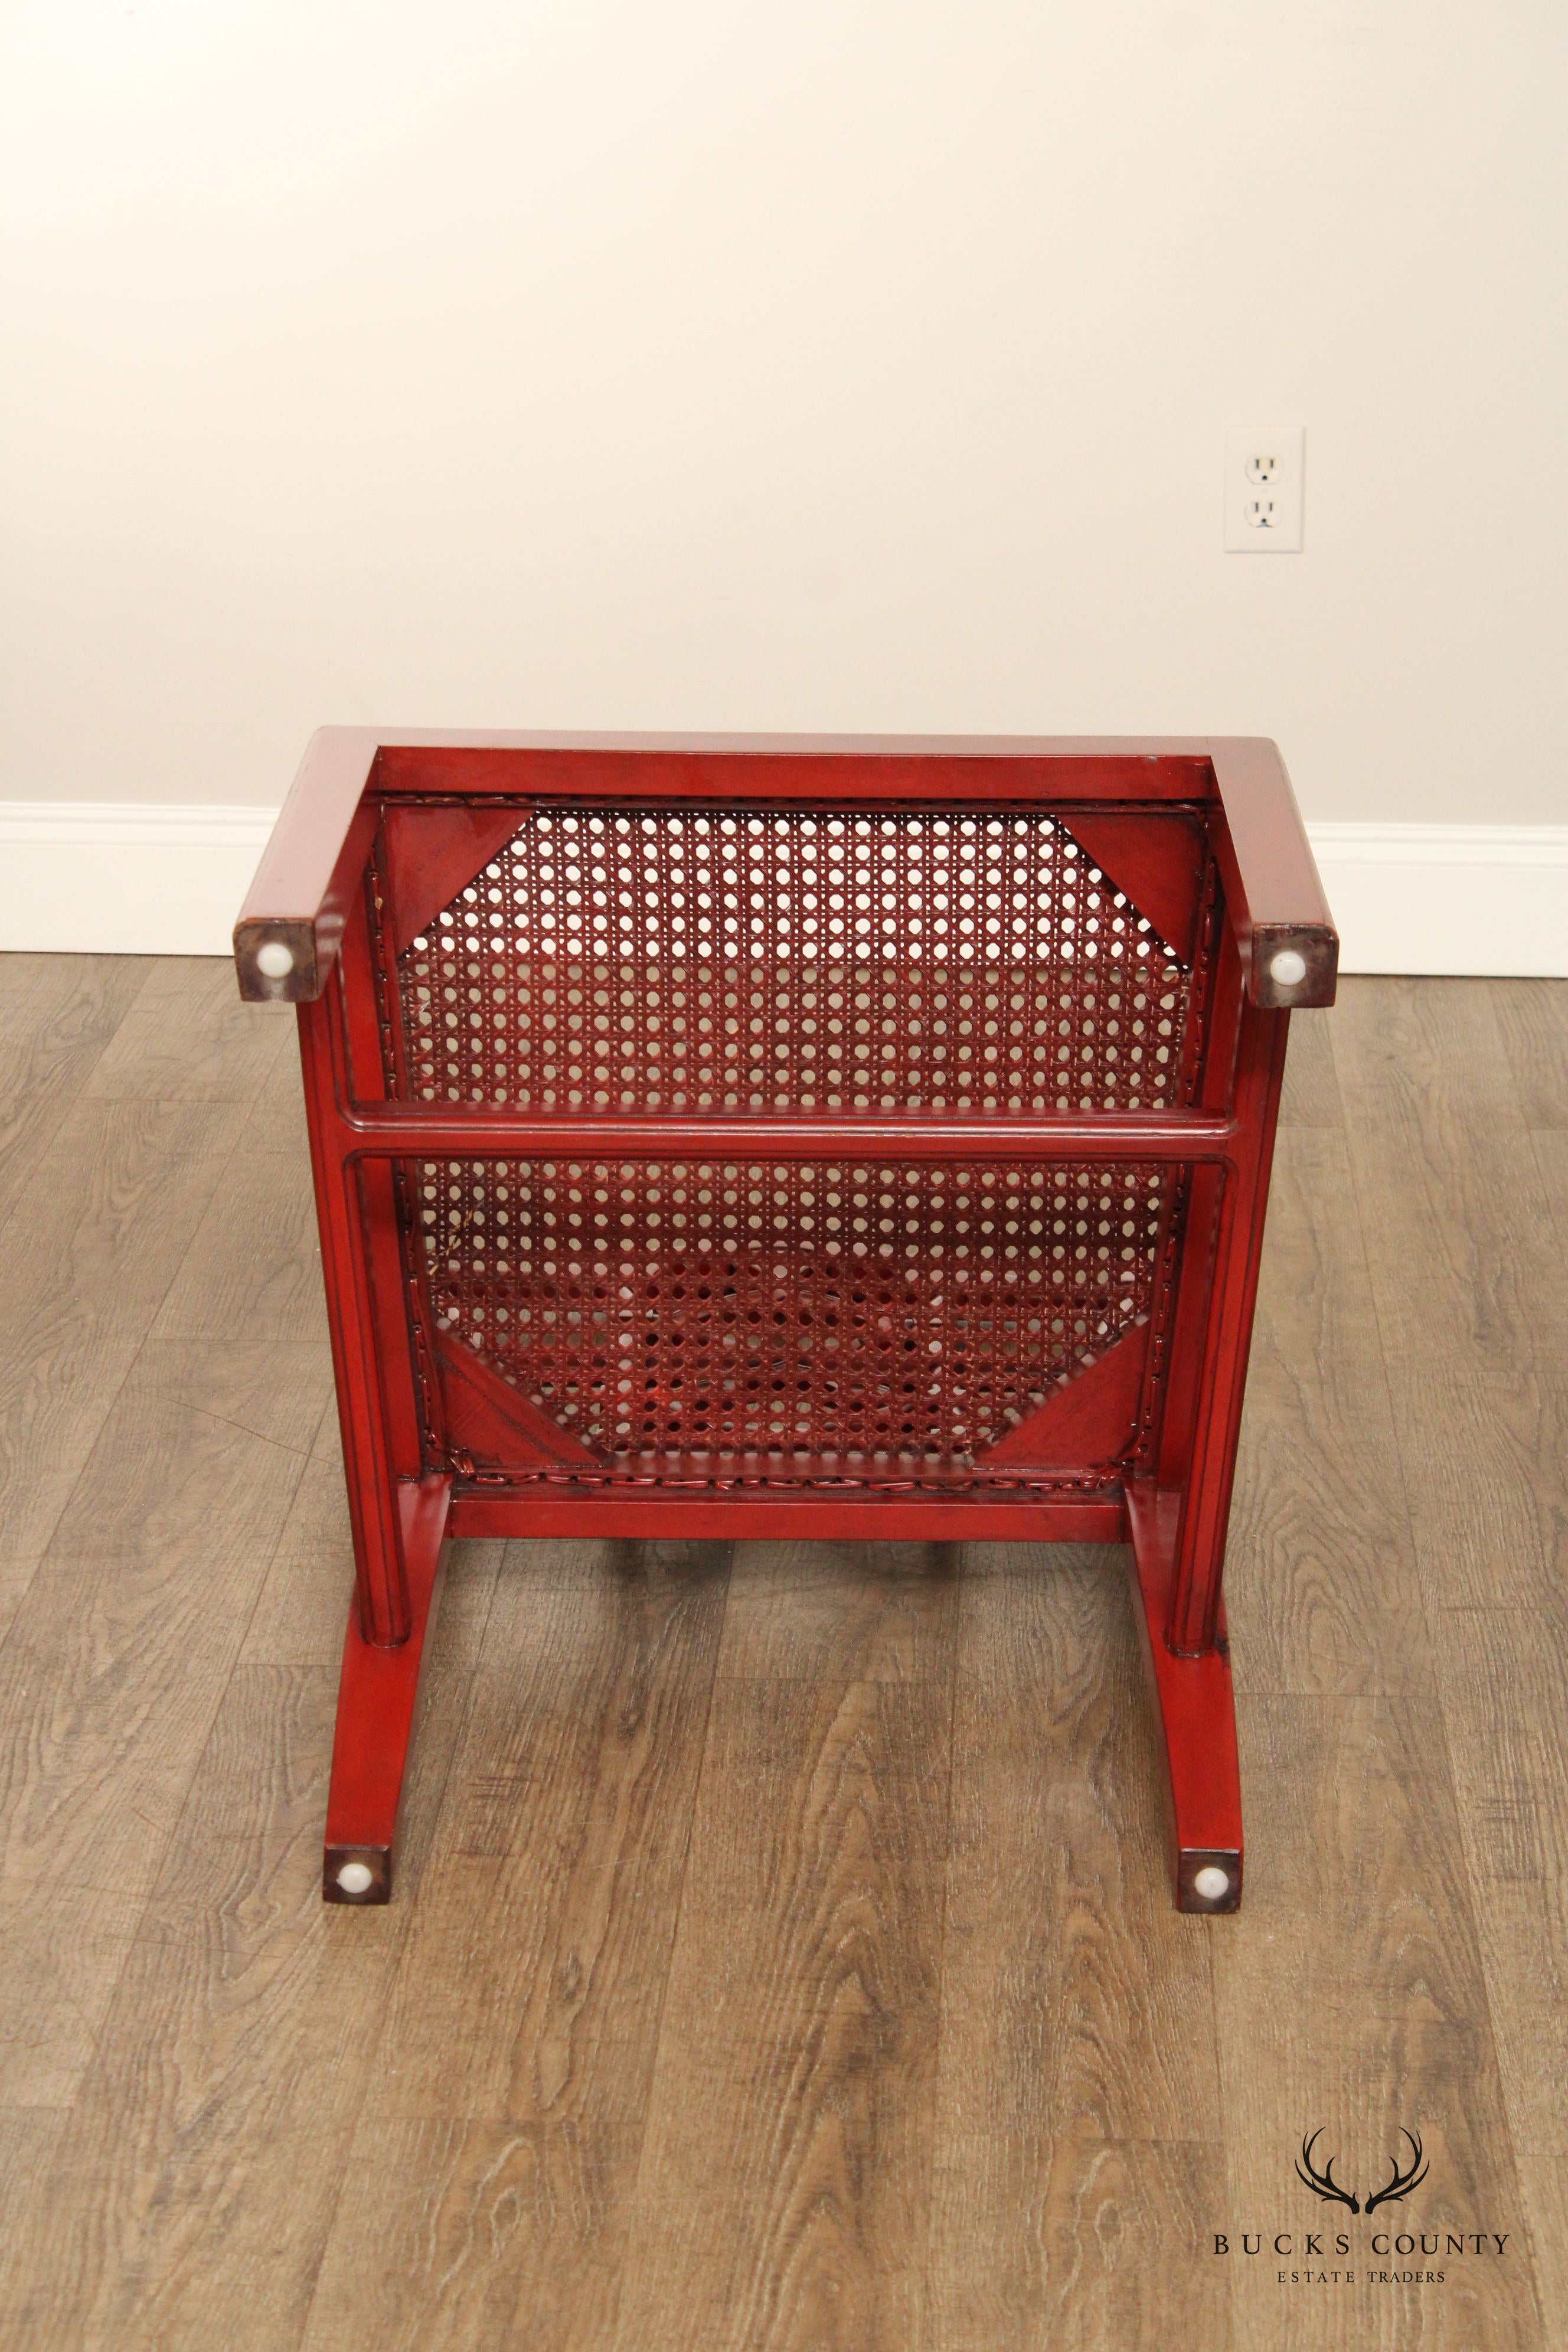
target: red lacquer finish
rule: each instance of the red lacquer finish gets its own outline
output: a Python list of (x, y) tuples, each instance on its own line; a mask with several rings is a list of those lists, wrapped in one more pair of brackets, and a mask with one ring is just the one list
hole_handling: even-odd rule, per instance
[(1176, 1900), (1186, 1910), (1236, 1907), (1242, 1843), (1221, 1573), (1289, 1010), (1332, 999), (1335, 941), (1278, 753), (1258, 742), (475, 737), (327, 730), (315, 740), (235, 934), (242, 992), (297, 1003), (357, 1573), (330, 1796), (326, 1889), (330, 1900), (384, 1901), (426, 1622), (447, 1537), (589, 1535), (1128, 1541), (1165, 1745)]
[[(1177, 1654), (1166, 1636), (1173, 1603), (1175, 1551), (1183, 1497), (1149, 1481), (1133, 1481), (1127, 1489), (1126, 1505), (1132, 1592), (1147, 1669), (1163, 1732), (1165, 1817), (1173, 1882), (1180, 1909), (1227, 1913), (1239, 1907), (1243, 1879), (1243, 1837), (1232, 1682), (1222, 1607), (1216, 1606), (1216, 1640), (1196, 1655)], [(1200, 1872), (1219, 1871), (1226, 1883), (1211, 1895), (1198, 1883)]]
[[(386, 1644), (365, 1638), (357, 1611), (351, 1612), (342, 1662), (325, 1835), (323, 1895), (328, 1902), (381, 1904), (390, 1900), (395, 1830), (424, 1649), (434, 1611), (447, 1531), (451, 1478), (434, 1475), (398, 1489), (399, 1517), (407, 1572), (408, 1631), (401, 1641)], [(351, 1883), (359, 1872), (368, 1875), (363, 1887)], [(352, 1874), (349, 1887), (340, 1880), (345, 1866)]]

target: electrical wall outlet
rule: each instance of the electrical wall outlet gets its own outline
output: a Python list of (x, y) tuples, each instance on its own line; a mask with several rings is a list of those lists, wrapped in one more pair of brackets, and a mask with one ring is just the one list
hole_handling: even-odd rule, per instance
[(1224, 545), (1228, 552), (1293, 552), (1301, 551), (1303, 537), (1304, 426), (1237, 426), (1228, 429), (1226, 441)]

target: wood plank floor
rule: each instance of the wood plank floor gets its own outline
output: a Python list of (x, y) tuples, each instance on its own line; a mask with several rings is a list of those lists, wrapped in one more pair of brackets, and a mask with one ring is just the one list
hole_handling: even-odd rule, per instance
[[(427, 1671), (396, 1904), (378, 1913), (321, 1906), (320, 1832), (349, 1561), (289, 1016), (237, 1003), (226, 964), (0, 957), (0, 2347), (6, 2352), (1038, 2352), (1047, 2347), (1556, 2352), (1568, 2319), (1568, 983), (1361, 981), (1295, 1027), (1228, 1571), (1248, 1825), (1248, 1901), (1237, 1919), (1178, 1919), (1163, 1881), (1154, 1745), (1117, 1554), (1014, 1547), (458, 1545)], [(1366, 2194), (1414, 2130), (1430, 2170), (1412, 2200), (1352, 2219), (1295, 2179), (1301, 2138)]]

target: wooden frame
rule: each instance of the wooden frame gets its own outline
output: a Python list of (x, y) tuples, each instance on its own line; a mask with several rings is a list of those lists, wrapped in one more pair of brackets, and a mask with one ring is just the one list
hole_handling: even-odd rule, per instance
[[(1178, 1905), (1192, 1911), (1234, 1910), (1242, 1879), (1241, 1813), (1222, 1596), (1222, 1564), (1289, 1011), (1332, 1001), (1337, 940), (1278, 751), (1252, 739), (1098, 740), (462, 735), (324, 730), (312, 741), (234, 933), (241, 995), (297, 1006), (358, 1585), (346, 1643), (326, 1843), (323, 1891), (330, 1901), (383, 1902), (390, 1894), (396, 1812), (432, 1596), (450, 1536), (614, 1533), (1125, 1541), (1163, 1733), (1172, 1863)], [(844, 1150), (933, 1165), (1005, 1152), (1042, 1165), (1087, 1155), (1097, 1167), (1153, 1163), (1182, 1171), (1168, 1307), (1157, 1343), (1162, 1380), (1137, 1472), (999, 1492), (980, 1480), (940, 1492), (662, 1491), (656, 1480), (617, 1486), (556, 1469), (550, 1483), (510, 1487), (446, 1443), (421, 1401), (433, 1343), (402, 1234), (394, 1171), (422, 1155), (430, 1160), (593, 1153), (679, 1161), (684, 1154), (808, 1162)], [(385, 944), (377, 936), (367, 877), (376, 842), (417, 866), (420, 843), (439, 843), (433, 873), (419, 877), (431, 907), (461, 889), (532, 809), (551, 805), (918, 807), (925, 801), (989, 811), (1011, 806), (1058, 815), (1108, 864), (1126, 850), (1159, 882), (1147, 818), (1183, 811), (1208, 845), (1205, 1042), (1189, 1100), (1178, 1108), (975, 1118), (931, 1111), (823, 1113), (523, 1108), (394, 1100), (385, 1057), (388, 1013)], [(400, 848), (405, 811), (445, 811)]]

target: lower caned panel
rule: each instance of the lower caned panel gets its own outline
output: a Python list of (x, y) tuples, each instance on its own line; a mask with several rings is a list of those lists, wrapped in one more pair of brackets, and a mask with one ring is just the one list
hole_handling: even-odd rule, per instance
[(1171, 1169), (1160, 1166), (889, 1165), (844, 1160), (808, 1165), (738, 1161), (419, 1160), (402, 1168), (404, 1212), (435, 1328), (613, 1475), (647, 1482), (651, 1465), (764, 1465), (769, 1478), (953, 1481), (1079, 1370), (1152, 1312)]

